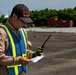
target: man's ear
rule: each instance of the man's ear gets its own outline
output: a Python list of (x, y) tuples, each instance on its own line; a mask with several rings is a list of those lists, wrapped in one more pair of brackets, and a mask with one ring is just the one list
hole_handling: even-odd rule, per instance
[(13, 14), (12, 17), (15, 21), (17, 18), (18, 18), (16, 14)]

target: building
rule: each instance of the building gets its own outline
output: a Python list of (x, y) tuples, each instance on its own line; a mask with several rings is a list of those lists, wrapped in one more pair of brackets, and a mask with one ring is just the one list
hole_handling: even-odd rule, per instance
[(53, 27), (73, 27), (73, 21), (71, 20), (61, 20), (63, 19), (59, 20), (58, 19), (58, 18), (51, 17), (47, 19), (47, 25)]

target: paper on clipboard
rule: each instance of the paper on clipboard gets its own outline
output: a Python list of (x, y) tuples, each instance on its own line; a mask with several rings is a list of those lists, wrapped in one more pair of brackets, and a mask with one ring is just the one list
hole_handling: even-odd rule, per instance
[(45, 56), (43, 55), (41, 56), (37, 56), (33, 58), (30, 59), (31, 62), (36, 63), (37, 62)]

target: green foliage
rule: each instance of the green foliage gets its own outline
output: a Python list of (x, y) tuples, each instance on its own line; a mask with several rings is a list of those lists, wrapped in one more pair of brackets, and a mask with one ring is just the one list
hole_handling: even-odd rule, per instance
[(5, 23), (8, 18), (5, 18), (5, 15), (1, 15), (0, 19), (0, 23), (6, 24)]
[[(75, 27), (76, 24), (76, 5), (74, 8), (70, 8), (61, 10), (52, 9), (54, 10), (50, 9), (47, 8), (43, 10), (38, 10), (30, 11), (30, 15), (34, 22), (36, 26), (42, 26), (40, 25), (42, 20), (43, 21), (47, 20), (47, 18), (52, 17), (57, 17), (58, 19), (69, 20), (73, 20), (74, 24)], [(0, 19), (0, 23), (2, 23), (7, 19), (3, 16), (5, 15), (1, 15)]]
[[(55, 10), (54, 8), (54, 10), (46, 8), (45, 10), (39, 10), (31, 11), (31, 16), (34, 21), (36, 21), (36, 24), (34, 25), (37, 25), (37, 23), (42, 21), (45, 20), (47, 20), (47, 18), (52, 17), (57, 17), (58, 19), (69, 20), (73, 20), (74, 24), (75, 27), (76, 23), (75, 20), (76, 22), (76, 6), (74, 9), (70, 8), (61, 10)], [(39, 24), (40, 24), (41, 23), (39, 23)]]

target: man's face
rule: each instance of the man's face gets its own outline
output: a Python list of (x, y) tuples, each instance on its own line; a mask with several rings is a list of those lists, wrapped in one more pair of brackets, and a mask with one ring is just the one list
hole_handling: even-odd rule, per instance
[(13, 22), (12, 23), (14, 24), (12, 24), (15, 29), (19, 29), (25, 25), (26, 23), (23, 21), (18, 17), (14, 14), (12, 17)]

